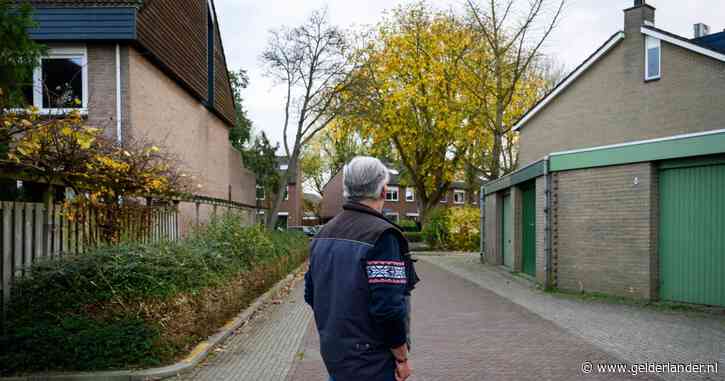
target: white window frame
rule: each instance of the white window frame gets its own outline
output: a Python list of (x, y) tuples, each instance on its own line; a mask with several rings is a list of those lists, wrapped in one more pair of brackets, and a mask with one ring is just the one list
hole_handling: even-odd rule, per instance
[[(263, 201), (266, 199), (266, 191), (263, 186), (257, 185), (255, 191), (255, 196), (256, 200)], [(261, 198), (257, 196), (256, 191), (257, 190), (258, 190), (261, 189), (262, 191), (262, 196)]]
[(280, 164), (279, 168), (281, 169), (279, 170), (288, 170), (289, 167), (288, 164)]
[(285, 189), (285, 192), (283, 200), (286, 201), (290, 200), (289, 199), (289, 185), (287, 185)]
[[(399, 195), (400, 192), (399, 187), (395, 186), (389, 186), (386, 193), (385, 200), (386, 201), (394, 202), (398, 202), (400, 198)], [(395, 198), (388, 199), (388, 194), (392, 194), (394, 191)]]
[(406, 202), (415, 202), (415, 189), (410, 187), (406, 187), (405, 192), (406, 190), (405, 198)]
[[(661, 59), (662, 61), (662, 53), (661, 40), (650, 36), (645, 36), (645, 81), (649, 81), (659, 79), (661, 78), (662, 70)], [(658, 65), (658, 71), (657, 75), (650, 75), (649, 70), (649, 50), (657, 47)]]
[[(87, 115), (88, 111), (88, 57), (86, 45), (61, 45), (55, 46), (51, 45), (48, 50), (48, 54), (41, 57), (41, 64), (36, 67), (33, 72), (33, 105), (39, 109), (41, 114), (47, 115), (52, 114), (65, 114), (74, 111), (79, 111), (82, 115)], [(63, 58), (80, 58), (82, 70), (82, 91), (81, 108), (43, 108), (42, 104), (44, 88), (42, 82), (42, 59), (61, 59)]]
[[(466, 191), (464, 190), (454, 190), (453, 195), (453, 203), (456, 204), (460, 205), (465, 204), (466, 195)], [(456, 201), (456, 196), (462, 194), (463, 196), (463, 201)]]

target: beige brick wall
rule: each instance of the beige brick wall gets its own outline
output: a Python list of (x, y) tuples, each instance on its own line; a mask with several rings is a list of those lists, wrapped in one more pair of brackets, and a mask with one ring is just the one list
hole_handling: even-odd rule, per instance
[(520, 167), (528, 164), (556, 151), (575, 149), (724, 128), (725, 112), (722, 101), (725, 97), (725, 63), (700, 55), (662, 41), (661, 80), (644, 83), (644, 39), (638, 28), (628, 29), (626, 39), (594, 65), (546, 107), (529, 121), (520, 131)]
[(631, 297), (650, 298), (656, 296), (656, 270), (653, 260), (656, 255), (656, 199), (656, 168), (650, 163), (559, 172), (558, 177), (555, 227), (558, 238), (555, 242), (555, 253), (558, 264), (557, 269), (558, 287), (562, 289), (591, 291)]
[(242, 166), (240, 155), (230, 146), (228, 139), (228, 126), (155, 66), (138, 51), (130, 47), (128, 53), (129, 125), (126, 130), (135, 137), (149, 139), (159, 144), (174, 153), (178, 158), (182, 167), (196, 178), (194, 193), (224, 199), (228, 198), (231, 185), (232, 200), (254, 205), (255, 201), (255, 184), (254, 175)]

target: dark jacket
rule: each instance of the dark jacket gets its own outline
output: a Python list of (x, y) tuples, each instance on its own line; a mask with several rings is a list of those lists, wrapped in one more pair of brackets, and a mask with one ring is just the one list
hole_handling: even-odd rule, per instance
[(408, 297), (418, 280), (408, 249), (408, 244), (398, 227), (376, 211), (361, 204), (348, 203), (343, 206), (343, 212), (328, 223), (312, 241), (310, 267), (305, 277), (305, 300), (312, 306), (320, 338), (321, 354), (329, 373), (338, 381), (394, 381), (395, 361), (390, 349), (407, 343), (409, 311)]

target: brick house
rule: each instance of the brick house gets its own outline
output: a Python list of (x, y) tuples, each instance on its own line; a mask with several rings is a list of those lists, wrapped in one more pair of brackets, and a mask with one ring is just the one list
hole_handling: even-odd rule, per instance
[[(390, 180), (383, 209), (383, 214), (393, 221), (399, 222), (403, 219), (408, 219), (419, 222), (420, 212), (414, 188), (402, 186), (399, 170), (390, 169)], [(324, 188), (321, 210), (321, 216), (322, 222), (327, 222), (340, 212), (344, 201), (343, 192), (343, 181), (342, 170), (331, 178)], [(457, 181), (452, 184), (451, 188), (439, 203), (445, 207), (460, 207), (468, 205), (478, 205), (478, 192), (469, 195), (464, 182)]]
[(675, 35), (655, 26), (655, 8), (640, 0), (636, 0), (633, 7), (624, 10), (624, 30), (616, 33), (514, 125), (519, 134), (521, 166), (514, 173), (485, 185), (485, 258), (489, 263), (505, 265), (510, 270), (529, 274), (542, 284), (567, 290), (581, 290), (641, 298), (724, 306), (725, 302), (725, 146), (725, 106), (725, 32), (708, 35), (706, 25), (696, 24), (694, 39)]
[[(254, 204), (254, 175), (243, 167), (240, 155), (229, 143), (227, 130), (234, 125), (235, 110), (222, 42), (212, 0), (177, 1), (173, 0), (30, 0), (38, 26), (28, 32), (32, 38), (48, 46), (48, 53), (34, 73), (34, 84), (26, 92), (27, 102), (40, 108), (42, 113), (62, 112), (68, 108), (79, 108), (89, 124), (103, 129), (106, 135), (121, 142), (132, 137), (149, 139), (169, 150), (179, 158), (181, 166), (194, 178), (195, 194), (249, 204)], [(64, 83), (81, 104), (53, 104), (43, 91)], [(192, 205), (181, 204), (182, 221), (188, 222), (197, 213)], [(204, 216), (212, 212), (210, 207), (198, 212)]]
[[(277, 226), (282, 228), (295, 227), (303, 226), (304, 192), (302, 182), (302, 174), (299, 170), (296, 179), (288, 182), (284, 196), (278, 212)], [(257, 186), (256, 189), (257, 215), (261, 217), (265, 216), (271, 206), (271, 202), (264, 188)], [(288, 168), (288, 158), (280, 155), (277, 159), (280, 171), (286, 171)], [(263, 217), (257, 221), (264, 221)]]

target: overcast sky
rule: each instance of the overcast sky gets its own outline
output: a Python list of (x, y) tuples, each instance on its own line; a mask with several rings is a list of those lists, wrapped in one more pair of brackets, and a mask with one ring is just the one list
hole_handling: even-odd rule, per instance
[[(269, 30), (285, 25), (294, 27), (301, 24), (313, 10), (327, 6), (331, 22), (343, 28), (374, 24), (381, 19), (383, 12), (410, 0), (215, 0), (229, 70), (246, 69), (250, 77), (250, 85), (244, 93), (244, 102), (256, 130), (264, 130), (275, 143), (281, 141), (282, 131), (283, 90), (264, 77), (259, 57), (266, 44)], [(570, 70), (578, 65), (615, 32), (623, 28), (623, 15), (622, 10), (633, 5), (633, 0), (567, 0), (567, 6), (561, 23), (546, 45), (545, 51)], [(689, 38), (693, 36), (693, 24), (699, 22), (710, 25), (712, 33), (722, 31), (725, 26), (725, 0), (647, 0), (647, 3), (657, 7), (656, 26)], [(429, 2), (441, 8), (461, 7), (464, 0), (435, 0)]]

